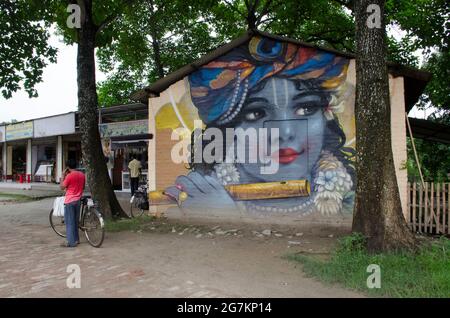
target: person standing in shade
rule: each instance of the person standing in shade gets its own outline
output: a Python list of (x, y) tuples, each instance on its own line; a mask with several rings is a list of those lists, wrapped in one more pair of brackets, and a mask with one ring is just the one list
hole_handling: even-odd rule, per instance
[(138, 188), (139, 184), (139, 179), (142, 167), (141, 162), (136, 159), (136, 155), (132, 155), (133, 160), (131, 160), (128, 166), (130, 174), (131, 195), (132, 197)]
[(64, 247), (76, 247), (79, 243), (79, 237), (78, 228), (80, 208), (80, 200), (83, 194), (85, 185), (85, 175), (81, 172), (76, 170), (76, 164), (75, 160), (68, 160), (66, 164), (66, 169), (64, 173), (64, 178), (60, 185), (61, 189), (66, 191), (64, 203), (64, 218), (66, 226), (67, 241), (60, 245)]

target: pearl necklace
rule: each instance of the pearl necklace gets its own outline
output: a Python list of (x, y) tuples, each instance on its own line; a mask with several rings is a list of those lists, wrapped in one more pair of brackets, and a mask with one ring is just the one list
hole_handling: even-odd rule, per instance
[(252, 202), (245, 202), (245, 205), (248, 212), (257, 213), (263, 212), (280, 213), (300, 213), (302, 216), (311, 214), (314, 210), (310, 207), (313, 203), (313, 198), (311, 198), (301, 204), (295, 205), (287, 208), (270, 206), (264, 206), (256, 204)]

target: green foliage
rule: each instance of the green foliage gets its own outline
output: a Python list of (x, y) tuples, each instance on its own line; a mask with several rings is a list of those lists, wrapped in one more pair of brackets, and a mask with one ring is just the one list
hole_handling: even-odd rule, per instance
[[(92, 0), (92, 14), (95, 25), (99, 28), (101, 32), (97, 32), (96, 39), (96, 47), (101, 47), (111, 42), (117, 30), (117, 23), (125, 14), (134, 14), (128, 5), (134, 1), (128, 0)], [(67, 11), (68, 5), (70, 2), (76, 4), (78, 1), (45, 0), (41, 0), (41, 6), (46, 8), (51, 14), (48, 19), (53, 23), (55, 23), (58, 27), (57, 33), (61, 36), (65, 43), (70, 45), (77, 43), (77, 34), (78, 30), (75, 28), (69, 28), (67, 25), (67, 19), (71, 13)]]
[[(288, 259), (303, 264), (303, 270), (310, 276), (330, 284), (338, 284), (354, 290), (366, 293), (371, 296), (404, 297), (449, 297), (450, 293), (450, 239), (443, 238), (422, 246), (416, 254), (407, 252), (399, 253), (371, 254), (367, 253), (364, 247), (364, 238), (359, 235), (352, 235), (341, 240), (329, 260), (325, 261), (310, 256), (298, 254), (288, 255)], [(366, 268), (371, 264), (379, 265), (381, 270), (381, 288), (369, 289), (366, 282), (369, 275)]]
[(130, 72), (123, 71), (118, 71), (118, 72), (111, 74), (108, 79), (97, 84), (98, 96), (98, 102), (100, 107), (104, 107), (126, 103), (131, 103), (135, 102), (130, 99), (130, 93), (137, 90), (141, 88), (135, 85), (140, 81), (132, 77)]
[[(206, 22), (205, 14), (201, 14), (215, 1), (197, 1), (193, 2), (178, 0), (153, 0), (151, 1), (137, 1), (130, 7), (129, 12), (116, 21), (112, 27), (113, 37), (112, 41), (100, 48), (97, 53), (100, 69), (109, 74), (108, 79), (100, 85), (98, 92), (102, 104), (123, 103), (128, 101), (128, 97), (137, 87), (141, 87), (156, 80), (169, 72), (173, 71), (205, 54), (217, 43), (211, 35), (212, 31)], [(133, 81), (131, 85), (127, 82), (131, 80)], [(117, 95), (116, 90), (121, 93)]]
[[(283, 5), (278, 8), (275, 14), (274, 21), (266, 27), (267, 31), (283, 35), (327, 47), (343, 51), (354, 52), (354, 19), (348, 10), (336, 1), (322, 0), (316, 0), (314, 1), (285, 1)], [(301, 14), (293, 14), (293, 12), (301, 12)]]
[(388, 20), (399, 25), (401, 29), (407, 32), (406, 37), (411, 44), (413, 49), (426, 49), (448, 47), (448, 43), (450, 22), (450, 8), (447, 0), (386, 0), (386, 11), (388, 16)]
[[(406, 31), (406, 35), (397, 46), (396, 55), (398, 57), (408, 55), (418, 49), (422, 49), (426, 59), (424, 65), (424, 69), (430, 71), (433, 76), (424, 93), (421, 97), (418, 106), (423, 109), (432, 106), (442, 109), (450, 110), (450, 61), (449, 57), (450, 21), (450, 7), (447, 0), (388, 0), (386, 4), (389, 20), (397, 25), (401, 30)], [(408, 58), (401, 58), (400, 61), (413, 66), (417, 65), (409, 63)]]
[[(425, 181), (444, 182), (449, 182), (450, 180), (449, 176), (450, 172), (450, 145), (418, 139), (414, 139), (416, 148), (418, 154), (419, 160), (424, 178)], [(408, 159), (406, 164), (408, 175), (408, 180), (411, 182), (420, 182), (420, 177), (413, 150), (410, 138), (408, 136), (407, 143)]]
[(34, 86), (42, 80), (43, 69), (47, 64), (56, 62), (56, 58), (57, 50), (48, 44), (49, 30), (50, 24), (42, 21), (49, 13), (37, 3), (31, 0), (18, 0), (16, 1), (0, 1), (0, 8), (0, 55), (0, 91), (4, 98), (10, 98), (12, 94), (22, 88), (28, 93), (29, 97), (36, 97), (38, 94)]
[[(447, 48), (432, 54), (426, 62), (424, 68), (433, 74), (431, 81), (428, 84), (423, 95), (420, 100), (419, 107), (424, 108), (428, 107), (430, 104), (436, 107), (440, 110), (445, 110), (447, 114), (450, 114), (450, 52)], [(449, 125), (450, 121), (448, 121)]]
[(339, 242), (338, 246), (336, 250), (337, 253), (362, 253), (364, 252), (366, 247), (367, 241), (366, 237), (359, 233), (353, 233), (353, 234), (345, 237), (339, 240)]
[(388, 60), (403, 65), (418, 68), (419, 66), (419, 61), (417, 56), (412, 53), (415, 51), (411, 43), (408, 38), (404, 38), (399, 41), (396, 40), (392, 37), (388, 37), (387, 41), (388, 49)]
[[(101, 99), (104, 105), (127, 102), (126, 95), (130, 95), (135, 87), (145, 86), (161, 77), (158, 67), (162, 67), (164, 75), (190, 63), (219, 45), (241, 35), (249, 26), (253, 14), (257, 28), (270, 32), (292, 37), (338, 49), (353, 50), (353, 19), (338, 3), (330, 4), (328, 0), (288, 1), (274, 0), (248, 1), (237, 0), (231, 1), (222, 1), (202, 0), (189, 2), (177, 0), (152, 0), (152, 7), (147, 1), (135, 3), (133, 14), (117, 22), (117, 32), (112, 42), (99, 50), (98, 54), (101, 70), (109, 74), (108, 78), (101, 86), (98, 91), (99, 96), (110, 97)], [(125, 84), (130, 79), (124, 75), (129, 73), (135, 81), (133, 85)], [(121, 92), (120, 96), (113, 92), (115, 87)], [(291, 14), (294, 12), (302, 12), (302, 14)], [(329, 24), (330, 19), (337, 22)], [(159, 58), (156, 51), (159, 47)], [(254, 11), (249, 9), (254, 5)], [(127, 94), (125, 88), (130, 89)], [(157, 42), (158, 48), (154, 47)]]

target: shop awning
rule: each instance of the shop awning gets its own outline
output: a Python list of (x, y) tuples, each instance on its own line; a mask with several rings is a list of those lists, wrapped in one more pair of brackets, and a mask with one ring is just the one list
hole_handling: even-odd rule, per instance
[(99, 108), (99, 116), (101, 119), (101, 123), (106, 123), (119, 121), (123, 121), (124, 118), (129, 118), (126, 120), (148, 119), (148, 106), (144, 104), (140, 103), (134, 103), (132, 104), (118, 105), (114, 106), (106, 107)]
[(121, 136), (111, 137), (111, 149), (114, 150), (121, 149), (127, 147), (148, 147), (148, 141), (153, 138), (153, 134), (143, 134), (139, 135)]
[[(450, 144), (450, 125), (443, 124), (428, 120), (408, 117), (410, 123), (413, 136), (420, 139), (448, 144)], [(409, 137), (409, 131), (408, 134)]]
[(151, 139), (153, 139), (153, 134), (140, 134), (138, 135), (119, 136), (110, 137), (112, 142), (131, 141), (147, 141)]
[(147, 142), (143, 141), (123, 141), (119, 143), (113, 142), (111, 145), (111, 150), (114, 150), (130, 148), (134, 149), (137, 148), (143, 148), (147, 149), (148, 146)]

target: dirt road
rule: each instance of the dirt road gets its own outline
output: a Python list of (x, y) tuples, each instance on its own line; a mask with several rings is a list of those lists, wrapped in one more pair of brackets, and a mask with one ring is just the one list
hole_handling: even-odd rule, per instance
[[(16, 204), (0, 204), (0, 297), (361, 297), (357, 293), (324, 285), (305, 277), (299, 267), (283, 258), (286, 253), (293, 253), (302, 249), (327, 250), (334, 244), (335, 236), (310, 237), (306, 234), (291, 238), (286, 234), (263, 236), (252, 233), (240, 235), (220, 235), (215, 233), (217, 224), (209, 224), (213, 235), (176, 231), (142, 233), (124, 232), (107, 234), (103, 247), (97, 250), (88, 245), (83, 237), (78, 248), (70, 249), (59, 247), (62, 240), (53, 233), (48, 223), (48, 214), (52, 199), (45, 200)], [(69, 264), (78, 264), (81, 271), (81, 289), (69, 289), (65, 283), (69, 275), (66, 271)]]

